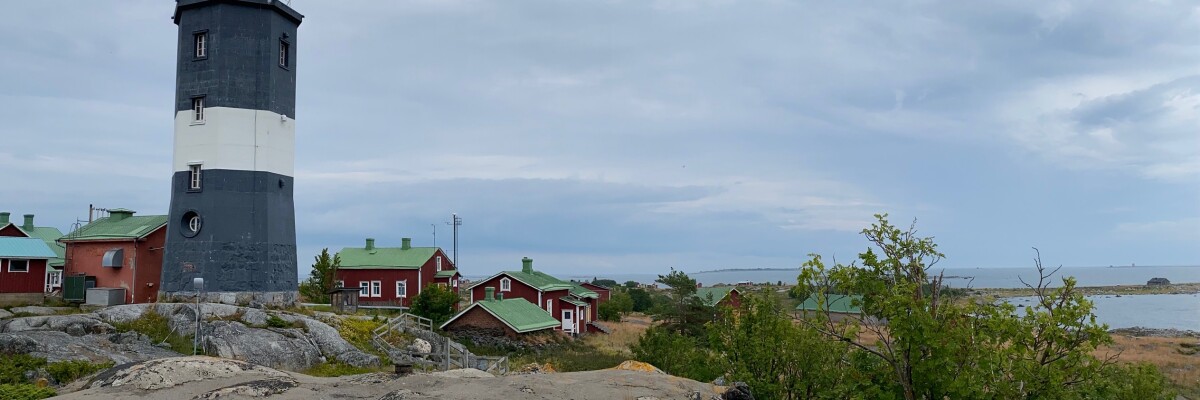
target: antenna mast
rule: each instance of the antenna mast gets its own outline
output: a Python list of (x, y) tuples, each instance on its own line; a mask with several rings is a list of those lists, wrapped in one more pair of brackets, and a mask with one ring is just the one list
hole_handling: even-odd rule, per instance
[(458, 268), (457, 258), (458, 248), (458, 234), (459, 228), (462, 224), (462, 218), (456, 215), (456, 213), (452, 213), (452, 221), (446, 223), (453, 226), (453, 249), (452, 262), (455, 266), (455, 268)]

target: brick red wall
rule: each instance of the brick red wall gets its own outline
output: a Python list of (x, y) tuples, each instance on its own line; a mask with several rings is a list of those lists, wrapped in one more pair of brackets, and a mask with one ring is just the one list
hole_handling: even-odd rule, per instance
[(28, 260), (28, 272), (8, 272), (9, 260), (5, 259), (0, 259), (0, 293), (43, 293), (45, 288), (45, 275), (47, 260), (43, 259), (39, 260)]
[(474, 307), (445, 327), (451, 331), (461, 328), (471, 327), (480, 328), (502, 329), (509, 338), (516, 338), (518, 334), (502, 322), (480, 307)]
[[(343, 281), (346, 287), (359, 287), (360, 282), (367, 281), (381, 281), (381, 297), (359, 297), (360, 304), (382, 304), (411, 306), (411, 299), (419, 294), (419, 288), (423, 288), (417, 276), (432, 283), (432, 279), (425, 276), (424, 271), (419, 275), (416, 269), (405, 270), (397, 269), (339, 269), (336, 274), (338, 280)], [(401, 300), (396, 297), (396, 281), (406, 280), (407, 297)]]
[(741, 304), (741, 296), (740, 292), (734, 290), (729, 292), (729, 294), (718, 303), (718, 306), (729, 306), (735, 309), (739, 308)]
[(15, 225), (10, 224), (0, 229), (0, 236), (9, 237), (29, 237)]
[(600, 286), (585, 282), (580, 285), (584, 287), (597, 293), (599, 297), (600, 302), (604, 302), (609, 300), (611, 294), (609, 289)]
[[(67, 242), (64, 276), (83, 274), (96, 277), (96, 287), (115, 288), (124, 288), (126, 292), (125, 303), (147, 303), (156, 301), (160, 283), (163, 258), (163, 249), (166, 232), (165, 225), (140, 240), (106, 241), (81, 241)], [(122, 249), (124, 255), (123, 266), (119, 268), (102, 267), (103, 256), (106, 251), (117, 248)]]

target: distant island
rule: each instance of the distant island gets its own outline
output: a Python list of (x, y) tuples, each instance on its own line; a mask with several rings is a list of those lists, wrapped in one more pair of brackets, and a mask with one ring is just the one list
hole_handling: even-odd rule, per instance
[(737, 268), (721, 269), (704, 271), (694, 272), (691, 274), (704, 274), (708, 273), (729, 272), (735, 272), (758, 271), (797, 271), (800, 269), (798, 268)]

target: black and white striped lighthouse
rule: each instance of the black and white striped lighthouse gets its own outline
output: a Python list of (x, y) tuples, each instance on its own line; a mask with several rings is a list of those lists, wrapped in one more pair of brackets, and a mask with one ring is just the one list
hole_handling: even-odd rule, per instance
[(293, 194), (297, 34), (303, 16), (279, 0), (177, 0), (173, 19), (178, 28), (178, 46), (172, 190), (160, 291), (167, 299), (193, 295), (193, 278), (203, 278), (209, 301), (248, 303), (289, 304), (297, 298), (297, 262)]

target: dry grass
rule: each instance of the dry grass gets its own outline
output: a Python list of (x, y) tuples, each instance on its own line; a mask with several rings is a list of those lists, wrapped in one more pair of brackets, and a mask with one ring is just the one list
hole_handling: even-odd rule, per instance
[(583, 340), (587, 344), (602, 351), (612, 354), (630, 355), (630, 347), (637, 342), (642, 333), (651, 325), (651, 319), (647, 316), (639, 314), (632, 314), (623, 318), (621, 322), (602, 322), (613, 331), (609, 334), (600, 333), (587, 335)]
[(1186, 355), (1180, 352), (1183, 343), (1200, 343), (1196, 338), (1134, 337), (1113, 334), (1114, 344), (1106, 348), (1098, 349), (1094, 354), (1098, 357), (1105, 357), (1119, 352), (1119, 362), (1147, 362), (1158, 367), (1180, 394), (1192, 399), (1200, 399), (1200, 354)]

